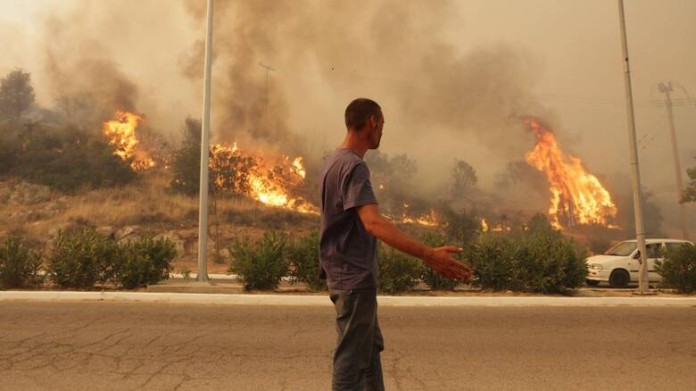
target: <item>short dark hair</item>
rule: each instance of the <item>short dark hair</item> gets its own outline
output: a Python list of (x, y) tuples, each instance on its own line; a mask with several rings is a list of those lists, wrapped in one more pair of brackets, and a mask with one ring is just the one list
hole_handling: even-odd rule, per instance
[(380, 117), (382, 116), (381, 108), (375, 101), (365, 98), (357, 98), (350, 103), (346, 108), (345, 113), (345, 124), (348, 129), (359, 130), (364, 128), (370, 117), (374, 115)]

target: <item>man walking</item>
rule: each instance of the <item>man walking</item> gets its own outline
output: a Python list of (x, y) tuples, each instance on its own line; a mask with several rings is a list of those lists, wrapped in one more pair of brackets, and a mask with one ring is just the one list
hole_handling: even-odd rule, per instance
[(381, 331), (378, 323), (376, 293), (378, 286), (377, 238), (397, 249), (422, 259), (435, 271), (446, 277), (461, 280), (469, 279), (472, 270), (453, 258), (452, 254), (462, 251), (457, 247), (451, 246), (431, 248), (409, 237), (382, 216), (370, 182), (369, 170), (363, 159), (367, 150), (379, 148), (384, 124), (384, 116), (379, 105), (370, 99), (357, 98), (348, 105), (345, 112), (346, 136), (339, 148), (327, 157), (322, 173), (321, 204), (320, 261), (322, 274), (326, 277), (331, 300), (334, 304), (337, 316), (338, 341), (333, 359), (333, 390), (384, 390), (380, 354), (384, 347)]

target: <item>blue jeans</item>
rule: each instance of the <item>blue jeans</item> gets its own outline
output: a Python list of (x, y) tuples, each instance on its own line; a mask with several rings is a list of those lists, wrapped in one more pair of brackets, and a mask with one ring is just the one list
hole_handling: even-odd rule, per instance
[(384, 390), (380, 353), (384, 348), (384, 344), (377, 317), (376, 289), (368, 289), (366, 290), (330, 290), (330, 297), (336, 310), (338, 335), (337, 344), (333, 359), (333, 369), (332, 390), (337, 391), (380, 391)]

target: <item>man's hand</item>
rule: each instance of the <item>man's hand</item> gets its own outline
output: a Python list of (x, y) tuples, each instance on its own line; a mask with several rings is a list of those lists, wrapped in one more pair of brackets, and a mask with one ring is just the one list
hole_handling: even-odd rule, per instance
[(462, 249), (455, 246), (443, 246), (445, 247), (432, 248), (423, 259), (434, 271), (447, 278), (463, 281), (466, 281), (470, 279), (473, 272), (471, 268), (453, 258), (451, 254), (461, 253)]

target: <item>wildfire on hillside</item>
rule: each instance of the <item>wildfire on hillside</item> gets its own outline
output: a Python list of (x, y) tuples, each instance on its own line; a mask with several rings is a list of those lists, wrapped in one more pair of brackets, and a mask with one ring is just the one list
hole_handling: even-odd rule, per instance
[(210, 160), (211, 178), (218, 189), (244, 194), (266, 205), (288, 209), (304, 213), (318, 214), (318, 209), (313, 205), (301, 197), (291, 197), (291, 190), (303, 184), (306, 175), (301, 156), (291, 161), (288, 156), (279, 155), (269, 160), (269, 152), (263, 155), (241, 150), (235, 142), (232, 146), (221, 144), (212, 145), (210, 151)]
[(546, 128), (539, 120), (532, 118), (526, 118), (525, 122), (537, 138), (536, 144), (532, 150), (526, 153), (525, 158), (528, 163), (540, 171), (544, 172), (548, 180), (551, 194), (551, 205), (548, 212), (553, 225), (558, 228), (562, 227), (561, 221), (569, 221), (576, 224), (596, 224), (611, 226), (611, 219), (616, 217), (617, 209), (609, 193), (602, 185), (596, 177), (587, 172), (580, 158), (566, 155), (559, 146), (551, 129)]
[(140, 171), (148, 169), (155, 166), (155, 161), (144, 151), (139, 147), (140, 142), (136, 134), (136, 130), (143, 119), (141, 116), (124, 110), (118, 110), (115, 115), (115, 120), (106, 121), (103, 125), (103, 131), (109, 140), (109, 143), (115, 147), (114, 155), (118, 156), (125, 161), (130, 162), (131, 167), (136, 171)]

